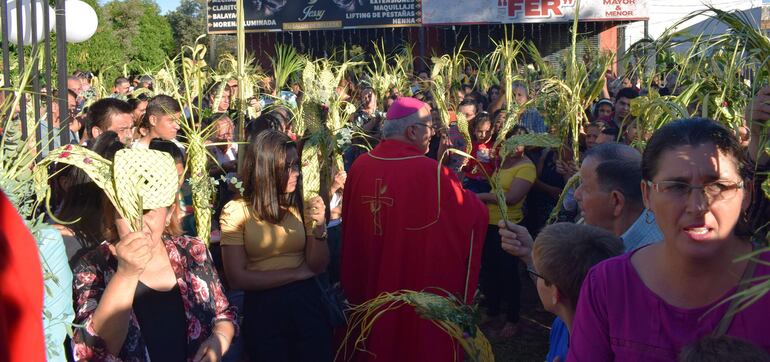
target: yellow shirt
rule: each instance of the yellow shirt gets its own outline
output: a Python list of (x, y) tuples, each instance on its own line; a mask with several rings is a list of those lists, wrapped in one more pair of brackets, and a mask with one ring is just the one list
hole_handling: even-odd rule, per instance
[[(499, 176), (500, 184), (502, 185), (504, 194), (508, 192), (513, 181), (518, 178), (533, 183), (538, 175), (534, 164), (530, 161), (524, 161), (517, 164), (510, 168), (500, 169), (496, 172)], [(523, 204), (526, 198), (526, 197), (514, 205), (509, 205), (507, 211), (508, 220), (514, 223), (519, 223), (523, 218)], [(496, 204), (487, 204), (489, 212), (489, 225), (495, 225), (501, 220), (501, 212), (499, 206)]]
[(271, 271), (298, 267), (304, 262), (305, 234), (304, 227), (296, 210), (292, 209), (286, 215), (280, 224), (274, 224), (256, 219), (252, 209), (245, 200), (239, 199), (228, 202), (223, 209), (220, 219), (221, 235), (221, 245), (242, 245), (245, 249), (248, 260), (248, 270), (257, 271)]

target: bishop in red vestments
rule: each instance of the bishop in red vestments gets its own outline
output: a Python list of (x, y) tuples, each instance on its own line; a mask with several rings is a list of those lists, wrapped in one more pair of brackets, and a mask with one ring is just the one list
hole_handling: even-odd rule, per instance
[[(428, 105), (416, 99), (403, 97), (396, 100), (389, 110), (383, 129), (383, 140), (370, 152), (358, 158), (349, 171), (343, 198), (343, 236), (341, 282), (349, 302), (359, 305), (383, 293), (405, 289), (443, 294), (440, 288), (470, 303), (475, 292), (488, 217), (487, 209), (474, 194), (463, 189), (460, 182), (450, 170), (425, 156), (434, 129)], [(368, 353), (356, 351), (354, 361), (462, 361), (460, 348), (452, 338), (430, 322), (417, 316), (412, 307), (405, 306), (384, 314), (376, 323), (364, 346)]]

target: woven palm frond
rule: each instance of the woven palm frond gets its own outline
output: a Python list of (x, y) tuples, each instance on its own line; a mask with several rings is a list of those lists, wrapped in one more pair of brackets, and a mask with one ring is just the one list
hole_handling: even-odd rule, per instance
[[(320, 148), (315, 138), (311, 138), (304, 143), (301, 155), (301, 161), (303, 196), (303, 200), (307, 203), (312, 199), (320, 195), (321, 172)], [(307, 225), (311, 228), (315, 225)]]
[(469, 123), (466, 118), (464, 114), (457, 112), (457, 127), (461, 134), (464, 140), (466, 145), (465, 150), (466, 153), (471, 153), (472, 147), (473, 147), (469, 127)]
[(316, 83), (318, 75), (316, 68), (316, 63), (310, 60), (306, 60), (302, 73), (302, 86), (305, 97), (308, 97), (308, 99), (313, 99), (317, 98), (318, 88)]
[(177, 76), (172, 62), (166, 60), (164, 67), (154, 74), (153, 79), (153, 87), (157, 95), (158, 94), (165, 94), (173, 97), (178, 95), (179, 86)]
[(178, 177), (175, 165), (172, 157), (166, 153), (154, 150), (132, 149), (123, 149), (116, 152), (113, 164), (113, 179), (116, 195), (116, 200), (119, 204), (119, 208), (126, 219), (135, 222), (134, 226), (136, 230), (141, 230), (142, 210), (154, 209), (171, 205), (178, 190)]
[(208, 172), (207, 165), (208, 161), (212, 157), (206, 145), (206, 141), (214, 125), (213, 124), (208, 128), (195, 132), (189, 133), (186, 141), (187, 157), (187, 166), (190, 176), (189, 182), (191, 187), (196, 229), (201, 240), (208, 245), (210, 238), (210, 232), (212, 223), (211, 219), (213, 214), (212, 205), (214, 196), (216, 191)]
[(324, 62), (320, 72), (318, 81), (320, 86), (319, 96), (323, 103), (328, 105), (329, 101), (334, 95), (339, 82), (333, 71), (329, 62)]
[(321, 105), (317, 103), (308, 102), (303, 104), (302, 111), (302, 122), (305, 128), (303, 133), (305, 136), (309, 136), (317, 134), (321, 130), (322, 124), (323, 110)]
[(439, 116), (440, 122), (443, 128), (448, 128), (450, 123), (449, 107), (447, 94), (449, 94), (448, 83), (444, 75), (444, 69), (450, 64), (450, 59), (448, 56), (432, 57), (433, 66), (431, 72), (431, 91)]
[(561, 141), (559, 138), (549, 134), (517, 134), (519, 135), (514, 135), (505, 140), (502, 145), (501, 156), (503, 158), (515, 151), (516, 148), (520, 146), (530, 147), (557, 148), (561, 146)]
[(117, 152), (114, 163), (85, 148), (74, 145), (68, 145), (53, 150), (35, 167), (34, 174), (36, 189), (41, 200), (48, 199), (48, 166), (54, 163), (62, 163), (77, 167), (86, 172), (96, 185), (103, 190), (120, 215), (128, 221), (134, 231), (141, 230), (142, 210), (154, 209), (171, 205), (178, 189), (176, 168), (172, 157), (166, 153), (154, 150), (124, 149)]
[(492, 193), (494, 193), (496, 198), (499, 209), (503, 220), (508, 221), (508, 203), (506, 199), (505, 191), (500, 179), (500, 172), (496, 172), (488, 178)]

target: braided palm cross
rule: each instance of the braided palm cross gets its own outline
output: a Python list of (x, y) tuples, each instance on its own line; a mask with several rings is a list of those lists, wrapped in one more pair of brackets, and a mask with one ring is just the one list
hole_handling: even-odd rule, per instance
[(367, 204), (368, 203), (374, 218), (374, 236), (382, 236), (383, 232), (382, 228), (380, 211), (383, 205), (390, 207), (394, 206), (394, 199), (389, 197), (383, 197), (387, 189), (387, 185), (382, 186), (382, 179), (376, 179), (375, 186), (375, 196), (362, 196), (363, 203)]

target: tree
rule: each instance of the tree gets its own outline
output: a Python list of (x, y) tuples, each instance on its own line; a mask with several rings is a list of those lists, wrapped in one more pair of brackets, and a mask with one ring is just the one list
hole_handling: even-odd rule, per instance
[(161, 66), (166, 57), (173, 55), (174, 42), (171, 27), (165, 17), (160, 15), (160, 8), (153, 0), (114, 0), (100, 7), (96, 0), (84, 0), (96, 10), (99, 21), (98, 29), (94, 36), (86, 42), (68, 45), (68, 64), (70, 70), (89, 70), (95, 73), (102, 73), (103, 79), (108, 86), (117, 77), (122, 75), (124, 64), (129, 74), (139, 74)]
[(181, 0), (180, 4), (177, 9), (171, 12), (166, 16), (171, 26), (176, 50), (180, 50), (183, 45), (192, 45), (198, 36), (203, 35), (207, 33), (206, 10), (207, 5), (205, 0)]
[(105, 6), (114, 30), (115, 36), (119, 40), (124, 52), (128, 71), (133, 74), (139, 74), (146, 70), (150, 70), (161, 65), (166, 57), (173, 54), (173, 37), (170, 25), (165, 17), (160, 15), (160, 8), (153, 0), (127, 0), (123, 1), (113, 0)]
[(70, 74), (77, 70), (92, 71), (96, 73), (103, 73), (110, 81), (116, 77), (120, 72), (119, 68), (125, 60), (122, 49), (118, 41), (113, 32), (112, 23), (103, 8), (99, 6), (96, 0), (84, 0), (96, 10), (99, 23), (97, 30), (93, 37), (87, 41), (82, 43), (68, 45), (67, 49), (68, 69)]

